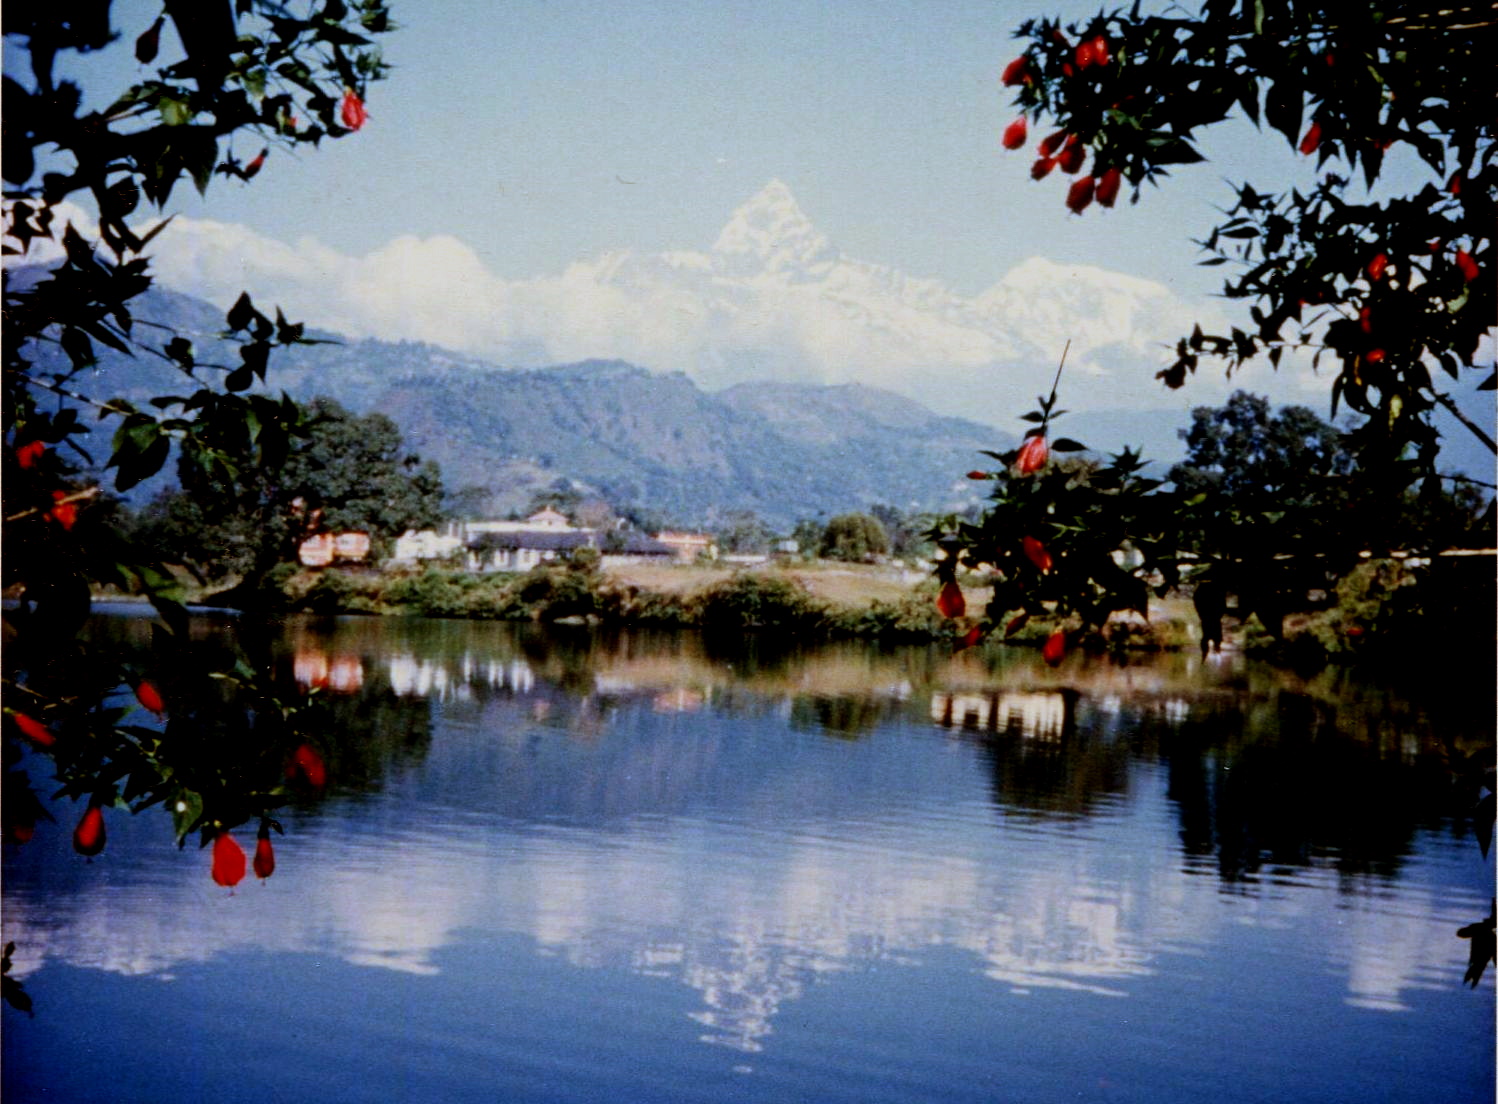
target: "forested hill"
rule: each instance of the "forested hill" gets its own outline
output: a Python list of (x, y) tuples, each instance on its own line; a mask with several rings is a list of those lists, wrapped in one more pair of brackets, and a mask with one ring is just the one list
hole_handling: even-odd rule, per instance
[[(967, 484), (965, 472), (988, 462), (978, 450), (1013, 448), (1017, 436), (973, 422), (941, 416), (902, 396), (860, 385), (745, 384), (719, 392), (704, 392), (682, 373), (657, 374), (625, 363), (596, 361), (534, 370), (509, 370), (427, 345), (361, 340), (280, 350), (272, 357), (269, 386), (301, 400), (327, 394), (356, 412), (382, 411), (398, 422), (412, 451), (439, 462), (449, 491), (475, 486), (492, 491), (491, 510), (523, 508), (534, 492), (564, 480), (598, 492), (617, 507), (640, 507), (677, 525), (704, 525), (739, 510), (751, 510), (779, 528), (797, 520), (885, 503), (905, 509), (954, 509), (979, 500), (982, 484)], [(238, 360), (218, 339), (223, 313), (201, 300), (166, 290), (152, 290), (134, 305), (137, 318), (174, 327), (195, 342), (201, 358), (233, 366)], [(97, 397), (123, 396), (139, 402), (160, 394), (187, 394), (186, 380), (164, 359), (126, 358), (104, 349), (100, 369), (79, 385)], [(107, 457), (111, 421), (89, 446), (98, 460)]]

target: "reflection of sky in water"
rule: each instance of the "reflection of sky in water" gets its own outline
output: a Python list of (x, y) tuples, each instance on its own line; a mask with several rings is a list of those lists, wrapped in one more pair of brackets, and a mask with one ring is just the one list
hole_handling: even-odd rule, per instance
[[(930, 971), (938, 989), (955, 956), (1005, 1000), (1064, 990), (1148, 1017), (1183, 993), (1204, 994), (1227, 1017), (1232, 990), (1248, 986), (1293, 1016), (1305, 978), (1330, 976), (1344, 1008), (1408, 1014), (1418, 993), (1459, 994), (1465, 949), (1452, 933), (1488, 910), (1481, 863), (1472, 842), (1421, 832), (1395, 875), (1342, 875), (1328, 862), (1265, 866), (1247, 886), (1229, 887), (1185, 854), (1169, 769), (1158, 757), (1120, 753), (1124, 769), (1069, 813), (997, 803), (994, 740), (1005, 741), (1011, 775), (1032, 758), (1065, 766), (1075, 746), (1113, 747), (1146, 712), (1168, 727), (1187, 719), (1189, 704), (1169, 696), (1142, 708), (1113, 693), (1083, 698), (1051, 689), (924, 691), (892, 680), (870, 727), (853, 741), (787, 722), (797, 709), (704, 684), (675, 687), (604, 675), (589, 698), (562, 692), (522, 659), (429, 661), (403, 654), (363, 663), (364, 691), (430, 698), (434, 730), (430, 751), (366, 791), (288, 817), (275, 877), (227, 896), (207, 879), (207, 855), (171, 848), (163, 817), (112, 818), (109, 851), (90, 866), (68, 853), (62, 829), (8, 860), (4, 930), (17, 944), (14, 974), (27, 979), (51, 962), (161, 979), (235, 951), (300, 953), (425, 978), (477, 961), (494, 940), (523, 937), (536, 952), (586, 971), (623, 970), (692, 990), (694, 1030), (701, 1041), (756, 1055), (775, 1050), (782, 1020), (817, 987), (862, 974)], [(298, 674), (323, 674), (303, 653)]]

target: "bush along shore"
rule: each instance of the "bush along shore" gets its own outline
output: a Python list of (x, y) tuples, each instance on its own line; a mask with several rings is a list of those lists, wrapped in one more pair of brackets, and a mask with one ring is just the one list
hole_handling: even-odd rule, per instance
[[(1036, 615), (1006, 635), (982, 622), (989, 590), (978, 576), (964, 581), (969, 617), (955, 622), (938, 609), (936, 580), (926, 579), (899, 589), (851, 586), (834, 598), (818, 595), (804, 580), (818, 578), (816, 571), (782, 566), (695, 575), (683, 568), (685, 586), (653, 585), (614, 575), (588, 562), (543, 565), (523, 574), (479, 574), (436, 568), (402, 572), (325, 570), (314, 572), (283, 564), (263, 579), (254, 605), (263, 613), (353, 614), (600, 624), (742, 632), (761, 631), (810, 638), (856, 637), (911, 642), (950, 641), (956, 648), (985, 639), (1037, 648), (1067, 623)], [(1374, 561), (1356, 568), (1313, 608), (1287, 615), (1280, 635), (1269, 633), (1256, 615), (1239, 623), (1228, 610), (1226, 645), (1290, 666), (1402, 657), (1408, 663), (1410, 639), (1468, 637), (1441, 588), (1397, 561)], [(1149, 619), (1130, 615), (1077, 642), (1086, 651), (1169, 650), (1200, 647), (1202, 633), (1188, 596), (1173, 594), (1152, 602)], [(1485, 655), (1493, 649), (1492, 636), (1467, 642)]]

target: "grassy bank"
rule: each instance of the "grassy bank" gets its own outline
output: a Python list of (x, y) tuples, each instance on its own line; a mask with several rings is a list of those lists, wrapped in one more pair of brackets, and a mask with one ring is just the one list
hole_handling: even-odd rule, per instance
[[(596, 564), (546, 565), (522, 574), (476, 574), (432, 568), (402, 571), (309, 571), (285, 564), (265, 580), (260, 595), (269, 610), (496, 620), (561, 621), (741, 632), (763, 630), (813, 638), (857, 637), (916, 641), (953, 640), (981, 617), (990, 592), (975, 575), (964, 588), (969, 616), (956, 622), (941, 618), (935, 606), (936, 584), (931, 578), (899, 568), (823, 563), (785, 562), (738, 569), (713, 565), (631, 565), (603, 570)], [(1390, 560), (1364, 564), (1341, 582), (1326, 607), (1286, 617), (1283, 637), (1272, 636), (1255, 616), (1240, 622), (1229, 613), (1224, 622), (1224, 646), (1261, 655), (1283, 665), (1301, 667), (1362, 659), (1408, 659), (1409, 641), (1437, 637), (1451, 646), (1492, 650), (1492, 639), (1452, 626), (1452, 596), (1443, 594), (1439, 583)], [(1081, 643), (1090, 650), (1173, 650), (1200, 646), (1200, 628), (1189, 598), (1173, 593), (1151, 602), (1150, 617), (1119, 620)], [(1006, 641), (1036, 646), (1057, 629), (1074, 627), (1049, 618), (1033, 617)]]

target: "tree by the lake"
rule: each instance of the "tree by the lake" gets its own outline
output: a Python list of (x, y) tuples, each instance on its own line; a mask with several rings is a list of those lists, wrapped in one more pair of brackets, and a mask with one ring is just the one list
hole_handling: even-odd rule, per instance
[[(291, 152), (350, 135), (367, 124), (367, 87), (386, 73), (375, 38), (392, 27), (383, 0), (284, 5), (263, 0), (167, 0), (163, 12), (115, 12), (109, 0), (79, 0), (62, 5), (11, 5), (4, 16), (9, 65), (4, 77), (5, 282), (4, 289), (4, 586), (17, 605), (5, 615), (11, 635), (5, 664), (7, 733), (50, 757), (61, 794), (85, 803), (73, 844), (87, 856), (104, 848), (106, 810), (166, 804), (181, 838), (198, 829), (214, 847), (214, 876), (222, 882), (245, 869), (229, 830), (280, 805), (299, 787), (320, 790), (327, 776), (316, 742), (315, 706), (285, 691), (264, 656), (242, 655), (209, 671), (187, 641), (179, 581), (161, 559), (132, 541), (107, 500), (158, 472), (172, 456), (215, 494), (236, 497), (264, 471), (278, 470), (305, 429), (297, 405), (262, 389), (273, 350), (306, 341), (302, 326), (241, 296), (224, 318), (223, 335), (238, 344), (237, 364), (202, 361), (190, 338), (137, 313), (139, 296), (151, 286), (149, 244), (168, 224), (167, 205), (183, 180), (205, 193), (217, 178), (246, 185)], [(128, 666), (79, 635), (95, 589), (106, 585), (149, 597), (162, 616), (158, 667)], [(170, 366), (179, 386), (145, 404), (98, 396), (99, 347)], [(134, 51), (139, 78), (93, 102), (67, 74), (87, 71), (109, 49)], [(98, 462), (78, 440), (86, 419), (114, 424), (110, 487), (91, 474)], [(6, 795), (24, 788), (26, 776), (7, 752)], [(232, 738), (203, 740), (210, 728), (233, 733)]]
[(1458, 401), (1464, 389), (1494, 387), (1491, 334), (1495, 318), (1494, 204), (1498, 197), (1492, 69), (1498, 19), (1490, 6), (1382, 0), (1355, 5), (1299, 0), (1208, 0), (1195, 18), (1179, 8), (1148, 16), (1137, 5), (1064, 26), (1054, 19), (1027, 20), (1017, 32), (1024, 49), (1001, 73), (1021, 113), (1004, 135), (1006, 148), (1025, 148), (1032, 123), (1039, 141), (1031, 176), (1065, 182), (1056, 200), (1091, 220), (1127, 191), (1133, 202), (1158, 202), (1143, 186), (1168, 187), (1172, 168), (1201, 160), (1200, 132), (1237, 115), (1264, 129), (1263, 142), (1284, 142), (1317, 167), (1316, 182), (1304, 191), (1265, 181), (1239, 183), (1224, 219), (1200, 239), (1209, 263), (1229, 266), (1224, 295), (1247, 306), (1245, 318), (1223, 335), (1197, 329), (1181, 338), (1161, 379), (1177, 388), (1205, 361), (1218, 361), (1230, 372), (1261, 355), (1276, 366), (1304, 356), (1330, 373), (1330, 416), (1348, 408), (1361, 418), (1347, 444), (1390, 496), (1420, 480), (1434, 487), (1439, 439), (1431, 414), (1444, 407), (1493, 449), (1492, 428), (1466, 418)]
[(879, 519), (867, 513), (840, 514), (829, 520), (821, 535), (817, 551), (822, 558), (853, 562), (869, 562), (889, 552), (888, 533)]
[(255, 580), (281, 563), (294, 562), (298, 543), (312, 532), (366, 531), (381, 551), (406, 529), (435, 528), (444, 516), (441, 477), (436, 464), (407, 453), (398, 426), (384, 413), (355, 415), (330, 398), (316, 398), (301, 411), (304, 434), (294, 438), (285, 459), (276, 467), (257, 466), (244, 457), (245, 479), (233, 494), (188, 463), (180, 466), (181, 489), (163, 493), (149, 508), (143, 535), (165, 561), (190, 563), (198, 572), (211, 579), (239, 576)]

